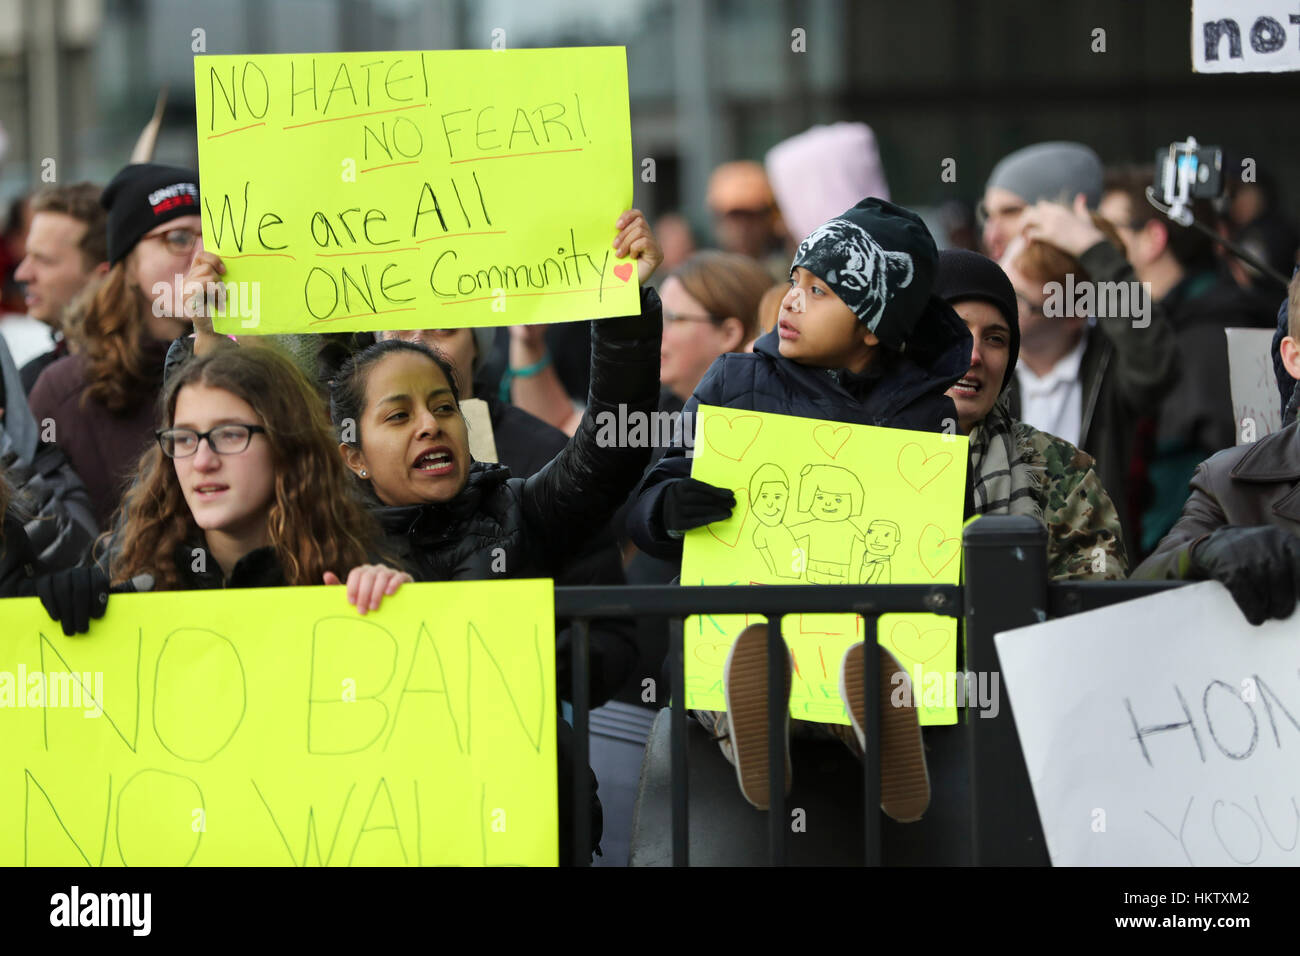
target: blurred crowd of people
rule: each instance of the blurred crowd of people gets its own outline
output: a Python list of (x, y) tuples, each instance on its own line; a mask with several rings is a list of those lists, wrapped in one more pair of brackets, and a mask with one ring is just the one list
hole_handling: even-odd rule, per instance
[[(221, 281), (222, 261), (203, 249), (197, 171), (149, 163), (128, 165), (108, 184), (53, 185), (11, 204), (0, 247), (5, 315), (0, 320), (1, 595), (37, 594), (68, 633), (89, 630), (116, 591), (347, 582), (352, 603), (372, 609), (404, 582), (550, 575), (563, 584), (671, 583), (678, 577), (684, 533), (732, 514), (733, 494), (692, 479), (683, 436), (659, 448), (611, 447), (595, 436), (600, 411), (689, 412), (699, 403), (970, 436), (965, 514), (1028, 514), (1046, 526), (1054, 579), (1217, 578), (1227, 585), (1251, 622), (1291, 614), (1300, 590), (1300, 448), (1296, 423), (1300, 352), (1297, 294), (1216, 243), (1215, 233), (1290, 277), (1300, 241), (1273, 182), (1229, 180), (1223, 199), (1193, 204), (1200, 229), (1174, 224), (1147, 200), (1151, 166), (1104, 163), (1086, 144), (1031, 143), (997, 162), (975, 209), (954, 200), (922, 216), (892, 201), (874, 134), (862, 123), (815, 127), (772, 148), (763, 161), (724, 162), (708, 180), (708, 242), (692, 228), (696, 211), (624, 212), (609, 228), (617, 253), (638, 259), (641, 313), (617, 319), (498, 329), (431, 329), (235, 340), (215, 334), (201, 302), (161, 309), (153, 287), (181, 273), (192, 281)], [(638, 702), (642, 676), (659, 673), (669, 634), (649, 622), (595, 621), (591, 699)], [(1282, 430), (1243, 437), (1231, 400), (1225, 328), (1271, 328)], [(724, 713), (699, 715), (736, 766), (745, 797), (762, 807), (766, 787), (753, 782), (766, 752)], [(1125, 316), (1060, 305), (1059, 288), (1139, 287)], [(923, 814), (929, 789), (885, 783), (885, 811), (903, 821)], [(727, 672), (765, 654), (761, 635), (737, 638)], [(567, 632), (560, 632), (556, 667), (561, 697), (571, 694)], [(901, 761), (921, 761), (919, 731), (893, 734)], [(826, 568), (826, 581), (874, 582), (868, 570)], [(728, 712), (747, 712), (739, 684)]]

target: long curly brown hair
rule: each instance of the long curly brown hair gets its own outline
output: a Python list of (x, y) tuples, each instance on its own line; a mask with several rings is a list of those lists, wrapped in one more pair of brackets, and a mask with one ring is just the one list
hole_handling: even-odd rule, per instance
[[(270, 347), (227, 348), (188, 361), (169, 379), (161, 399), (160, 428), (172, 426), (178, 392), (190, 383), (225, 390), (251, 405), (267, 432), (275, 475), (275, 497), (267, 516), (269, 535), (288, 585), (319, 585), (326, 570), (345, 578), (348, 571), (376, 553), (379, 527), (359, 500), (340, 455), (319, 394), (296, 367)], [(110, 578), (118, 584), (145, 572), (153, 575), (158, 590), (179, 589), (183, 583), (175, 557), (180, 544), (202, 538), (186, 502), (173, 465), (156, 444), (141, 457), (137, 479), (120, 506), (125, 522), (117, 539), (124, 544), (111, 563)]]
[(129, 411), (154, 395), (157, 389), (156, 371), (146, 367), (145, 356), (149, 337), (145, 318), (151, 303), (131, 280), (128, 272), (135, 255), (134, 251), (111, 268), (102, 282), (70, 311), (66, 324), (70, 348), (87, 359), (87, 387), (82, 399), (99, 402), (114, 413)]

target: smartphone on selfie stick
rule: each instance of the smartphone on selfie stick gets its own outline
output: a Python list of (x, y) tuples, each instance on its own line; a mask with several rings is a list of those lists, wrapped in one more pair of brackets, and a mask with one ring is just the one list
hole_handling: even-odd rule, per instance
[(1245, 249), (1217, 234), (1194, 218), (1191, 206), (1194, 199), (1218, 199), (1223, 193), (1222, 147), (1200, 145), (1192, 136), (1185, 141), (1172, 143), (1169, 147), (1156, 150), (1154, 184), (1146, 189), (1148, 201), (1175, 224), (1196, 228), (1258, 271), (1286, 287), (1290, 281)]

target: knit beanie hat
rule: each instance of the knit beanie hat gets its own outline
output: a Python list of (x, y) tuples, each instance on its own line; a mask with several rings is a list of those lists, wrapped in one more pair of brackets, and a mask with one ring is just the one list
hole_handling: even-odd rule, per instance
[(127, 165), (117, 174), (103, 191), (100, 202), (107, 211), (108, 263), (113, 265), (125, 258), (143, 236), (159, 225), (184, 216), (200, 215), (198, 173), (186, 168), (149, 163)]
[(1095, 209), (1100, 202), (1103, 182), (1102, 162), (1092, 149), (1080, 143), (1056, 141), (1036, 144), (1009, 154), (996, 165), (985, 187), (1005, 189), (1030, 204), (1043, 200), (1072, 204), (1075, 196), (1083, 192), (1089, 207)]
[(932, 300), (932, 284), (937, 255), (936, 242), (918, 215), (888, 201), (871, 196), (817, 228), (800, 243), (790, 270), (801, 266), (824, 281), (884, 346), (899, 352)]
[(934, 293), (950, 305), (973, 299), (987, 302), (995, 307), (1007, 322), (1009, 327), (1009, 340), (1008, 363), (1000, 391), (1004, 392), (1013, 379), (1020, 343), (1020, 335), (1016, 294), (1008, 277), (996, 262), (978, 253), (966, 250), (953, 249), (940, 252), (934, 280)]

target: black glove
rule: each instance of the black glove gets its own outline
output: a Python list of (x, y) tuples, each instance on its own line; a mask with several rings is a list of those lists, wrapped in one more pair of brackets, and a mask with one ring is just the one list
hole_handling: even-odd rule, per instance
[(1249, 622), (1257, 626), (1269, 618), (1285, 619), (1294, 612), (1300, 590), (1300, 539), (1275, 526), (1222, 527), (1194, 545), (1189, 553), (1192, 569), (1225, 585)]
[(671, 482), (662, 497), (662, 519), (665, 531), (680, 533), (729, 518), (736, 504), (734, 493), (728, 489), (720, 488), (692, 478), (683, 478)]
[(63, 633), (67, 636), (88, 631), (90, 618), (100, 619), (105, 612), (109, 593), (109, 580), (99, 569), (77, 567), (45, 575), (36, 579), (37, 594), (50, 617), (62, 625)]

